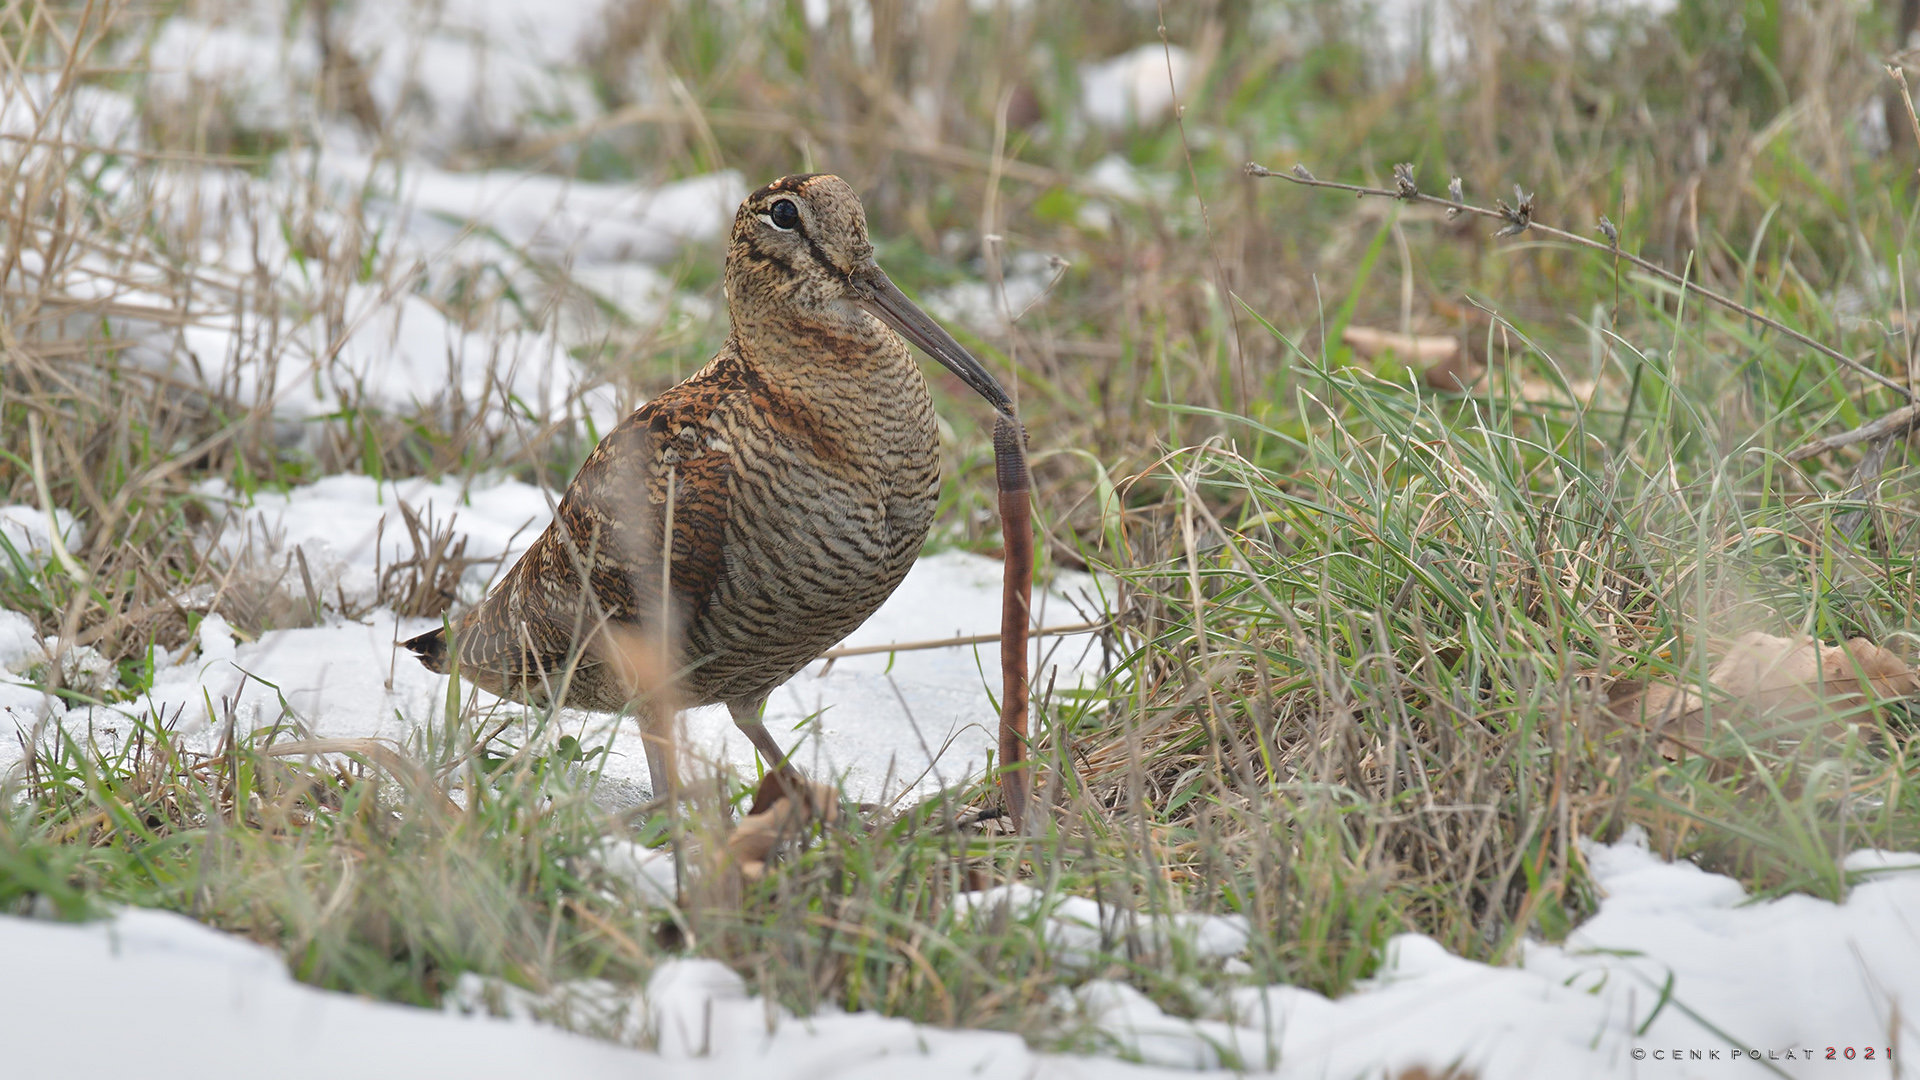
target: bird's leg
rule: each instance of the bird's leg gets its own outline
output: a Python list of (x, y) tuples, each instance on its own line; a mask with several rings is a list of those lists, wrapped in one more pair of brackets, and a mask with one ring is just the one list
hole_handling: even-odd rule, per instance
[(761, 720), (766, 698), (762, 696), (756, 699), (728, 702), (727, 707), (736, 726), (750, 741), (767, 764), (770, 770), (779, 769), (786, 764), (787, 754), (781, 750)]
[(677, 802), (680, 795), (675, 753), (677, 712), (667, 695), (652, 695), (640, 705), (640, 720), (653, 797)]
[(728, 708), (735, 725), (749, 740), (768, 765), (769, 771), (778, 774), (790, 797), (798, 797), (803, 790), (804, 779), (788, 761), (788, 754), (780, 749), (761, 719), (766, 697), (762, 696), (755, 699), (727, 702)]

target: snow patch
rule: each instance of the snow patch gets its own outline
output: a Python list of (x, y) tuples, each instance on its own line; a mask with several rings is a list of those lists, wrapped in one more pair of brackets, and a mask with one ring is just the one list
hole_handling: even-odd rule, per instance
[(341, 155), (326, 159), (322, 165), (336, 182), (359, 183), (371, 178), (383, 198), (393, 203), (395, 224), (425, 238), (451, 239), (456, 232), (479, 226), (538, 256), (580, 264), (661, 263), (671, 260), (689, 243), (719, 241), (731, 227), (736, 209), (748, 192), (743, 176), (731, 169), (650, 188), (631, 184), (594, 183), (550, 175), (512, 171), (453, 173), (411, 163), (394, 170), (360, 158)]
[[(178, 723), (187, 748), (209, 750), (230, 715), (239, 733), (272, 726), (290, 709), (317, 738), (382, 737), (403, 745), (444, 706), (446, 678), (429, 672), (398, 643), (439, 623), (376, 609), (362, 621), (266, 632), (255, 642), (238, 642), (217, 614), (201, 623), (197, 661), (159, 668), (147, 693), (114, 706), (59, 711), (70, 731), (98, 720), (94, 736), (107, 747), (130, 731), (125, 719), (153, 713)], [(855, 800), (878, 802), (936, 791), (978, 774), (997, 745), (998, 648), (993, 642), (856, 656), (814, 665), (774, 692), (765, 715), (769, 726), (813, 775), (838, 780)], [(364, 611), (376, 597), (379, 571), (413, 555), (401, 505), (466, 539), (466, 557), (493, 560), (470, 568), (461, 583), (462, 602), (474, 603), (548, 524), (549, 492), (518, 482), (387, 481), (341, 474), (290, 491), (241, 494), (214, 480), (200, 486), (197, 493), (229, 511), (216, 543), (223, 558), (288, 569), (289, 588), (304, 589), (294, 562), (302, 554), (318, 595)], [(877, 646), (998, 633), (1001, 601), (1001, 564), (958, 551), (920, 559), (888, 602), (846, 640), (848, 646)], [(651, 797), (642, 743), (631, 719), (567, 710), (550, 736), (573, 735), (583, 746), (608, 746), (599, 789), (607, 800), (628, 805)], [(1102, 660), (1095, 635), (1082, 633), (1035, 640), (1035, 682), (1068, 689), (1099, 679)], [(754, 752), (721, 705), (689, 711), (685, 720), (687, 751), (755, 775)], [(1081, 623), (1104, 609), (1097, 582), (1086, 575), (1062, 574), (1035, 594), (1035, 626)], [(32, 703), (8, 700), (12, 727), (30, 735), (43, 706), (34, 690)], [(0, 770), (20, 759), (20, 741), (0, 725)]]
[(469, 485), (423, 479), (379, 481), (367, 476), (340, 474), (283, 492), (260, 491), (249, 497), (216, 480), (203, 483), (195, 491), (229, 513), (217, 543), (228, 560), (251, 556), (256, 562), (278, 566), (297, 552), (304, 555), (318, 595), (331, 603), (343, 597), (351, 606), (370, 606), (377, 595), (379, 571), (413, 557), (415, 550), (402, 507), (413, 510), (424, 527), (453, 530), (465, 543), (464, 558), (484, 561), (469, 567), (461, 583), (463, 601), (478, 602), (492, 579), (515, 560), (545, 528), (550, 518), (550, 492), (518, 481), (481, 479)]
[[(55, 508), (51, 519), (38, 508), (17, 504), (0, 507), (0, 539), (17, 554), (30, 560), (41, 561), (51, 557), (53, 552), (53, 537), (57, 534), (69, 552), (82, 546), (86, 537), (84, 527), (67, 510)], [(0, 574), (10, 573), (14, 568), (4, 554), (4, 548), (0, 548)]]
[[(155, 1080), (184, 1080), (267, 1061), (278, 1077), (323, 1080), (342, 1076), (408, 1078), (443, 1076), (518, 1078), (555, 1075), (612, 1080), (636, 1075), (646, 1060), (633, 1052), (548, 1028), (496, 1020), (478, 1020), (326, 992), (292, 981), (277, 953), (171, 913), (129, 909), (106, 921), (72, 926), (0, 915), (0, 954), (6, 957), (9, 976), (0, 986), (0, 1030), (7, 1032), (7, 1075), (27, 1078), (137, 1073)], [(111, 1024), (87, 1023), (72, 1011), (82, 1001), (93, 1015), (114, 1017)]]
[(24, 660), (40, 651), (39, 640), (33, 623), (23, 614), (0, 608), (0, 669), (13, 672)]
[[(1378, 975), (1338, 1001), (1289, 985), (1238, 988), (1197, 1019), (1171, 1016), (1129, 984), (1098, 978), (1056, 998), (1063, 1015), (1108, 1049), (1142, 1063), (1035, 1053), (1008, 1033), (942, 1029), (829, 1007), (802, 1019), (755, 995), (736, 973), (713, 960), (667, 960), (639, 994), (590, 979), (536, 994), (468, 974), (438, 1011), (379, 1004), (292, 983), (275, 953), (168, 913), (126, 910), (110, 920), (76, 927), (0, 915), (0, 954), (8, 957), (10, 978), (0, 982), (0, 1022), (14, 1032), (68, 1031), (74, 1000), (116, 1020), (88, 1027), (88, 1062), (104, 1073), (138, 1066), (144, 1076), (187, 1077), (205, 1072), (205, 1055), (156, 1053), (186, 1030), (233, 1060), (273, 1060), (286, 1077), (524, 1076), (528, 1075), (800, 1078), (825, 1075), (882, 1079), (909, 1069), (922, 1080), (1005, 1074), (1041, 1078), (1243, 1076), (1356, 1077), (1459, 1064), (1482, 1079), (1703, 1077), (1854, 1077), (1864, 1061), (1825, 1061), (1825, 1046), (1913, 1046), (1920, 1030), (1905, 1003), (1920, 1000), (1920, 856), (1856, 851), (1848, 863), (1889, 869), (1837, 905), (1802, 896), (1728, 907), (1728, 886), (1702, 887), (1698, 868), (1662, 862), (1631, 839), (1615, 845), (1582, 844), (1604, 896), (1599, 913), (1558, 946), (1527, 942), (1517, 967), (1493, 967), (1457, 958), (1421, 935), (1398, 935), (1387, 946)], [(68, 1075), (73, 1047), (65, 1038), (13, 1038), (8, 1065), (25, 1076)], [(553, 1024), (591, 1031), (624, 1047), (563, 1034)], [(1892, 1063), (1896, 1077), (1920, 1076), (1903, 1058)]]
[(1179, 46), (1149, 43), (1099, 63), (1084, 64), (1080, 66), (1081, 110), (1097, 126), (1112, 132), (1155, 124), (1170, 115), (1176, 94), (1185, 100), (1194, 66), (1191, 52)]

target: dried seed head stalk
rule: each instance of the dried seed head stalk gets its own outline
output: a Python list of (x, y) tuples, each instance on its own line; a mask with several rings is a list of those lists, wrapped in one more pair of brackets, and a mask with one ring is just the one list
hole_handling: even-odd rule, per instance
[(1408, 200), (1416, 199), (1420, 194), (1414, 180), (1415, 165), (1411, 163), (1398, 163), (1393, 168), (1396, 193), (1400, 198)]
[(1514, 185), (1515, 203), (1512, 207), (1503, 200), (1496, 200), (1496, 208), (1507, 224), (1495, 233), (1496, 237), (1506, 237), (1520, 234), (1531, 228), (1534, 209), (1534, 196), (1530, 193), (1524, 193), (1519, 186)]

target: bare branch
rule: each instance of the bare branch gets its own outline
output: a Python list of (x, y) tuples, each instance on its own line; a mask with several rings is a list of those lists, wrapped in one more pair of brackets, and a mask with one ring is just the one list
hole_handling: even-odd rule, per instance
[(1533, 220), (1533, 199), (1516, 188), (1517, 205), (1511, 206), (1500, 200), (1493, 209), (1417, 192), (1408, 195), (1399, 190), (1354, 185), (1316, 179), (1302, 166), (1296, 165), (1290, 173), (1275, 172), (1250, 161), (1244, 168), (1247, 176), (1283, 179), (1296, 184), (1351, 192), (1357, 195), (1401, 199), (1444, 207), (1452, 214), (1467, 213), (1501, 221), (1504, 226), (1496, 235), (1507, 236), (1530, 230), (1564, 242), (1623, 259), (1651, 275), (1771, 329), (1892, 390), (1910, 402), (1920, 404), (1920, 395), (1834, 348), (1734, 300), (1618, 247), (1617, 227), (1609, 232), (1610, 221), (1601, 228), (1611, 241), (1607, 245)]
[(1920, 420), (1920, 403), (1903, 407), (1850, 431), (1813, 440), (1798, 447), (1787, 454), (1787, 460), (1796, 462), (1854, 443), (1903, 434)]

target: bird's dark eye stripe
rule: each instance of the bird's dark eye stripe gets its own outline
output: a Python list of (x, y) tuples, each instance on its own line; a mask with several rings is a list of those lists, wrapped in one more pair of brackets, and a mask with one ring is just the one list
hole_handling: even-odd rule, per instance
[(769, 209), (770, 220), (775, 227), (784, 230), (792, 230), (800, 224), (800, 216), (796, 205), (791, 199), (779, 199), (772, 204)]

